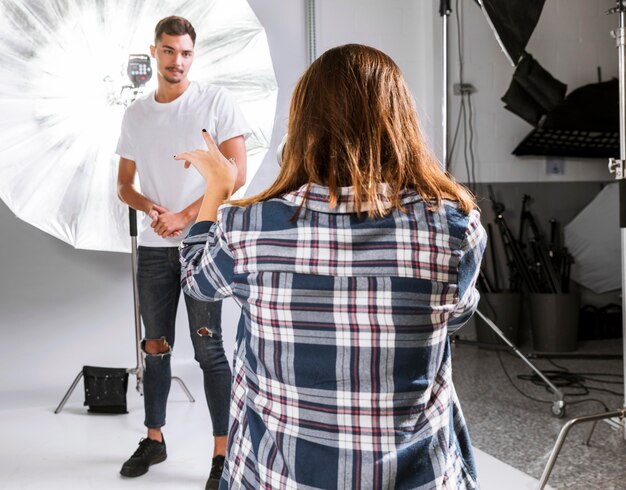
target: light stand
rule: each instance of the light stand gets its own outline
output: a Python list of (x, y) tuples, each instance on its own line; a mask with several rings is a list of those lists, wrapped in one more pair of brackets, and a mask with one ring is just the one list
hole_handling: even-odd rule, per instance
[[(141, 340), (142, 336), (141, 321), (136, 273), (137, 267), (137, 217), (136, 210), (129, 207), (129, 217), (131, 244), (131, 263), (133, 294), (134, 317), (135, 327), (136, 365), (134, 368), (127, 368), (126, 372), (136, 377), (136, 389), (139, 394), (143, 395), (144, 356), (141, 347)], [(81, 370), (76, 377), (56, 409), (54, 413), (59, 415), (67, 401), (83, 376), (83, 370)], [(171, 379), (178, 383), (190, 402), (195, 402), (194, 398), (181, 378), (173, 375)]]
[[(619, 183), (619, 196), (621, 243), (622, 312), (623, 352), (626, 352), (626, 213), (626, 76), (626, 0), (617, 0), (617, 6), (608, 13), (619, 13), (619, 28), (611, 33), (615, 37), (618, 50), (620, 135), (620, 160), (609, 159), (609, 171), (614, 174)], [(593, 422), (584, 444), (588, 445), (598, 420), (605, 420), (612, 426), (622, 431), (622, 435), (626, 440), (626, 425), (624, 421), (626, 414), (626, 398), (622, 409), (575, 418), (564, 425), (560, 432), (540, 480), (539, 485), (540, 490), (545, 487), (567, 436), (572, 427), (581, 423)], [(626, 397), (626, 364), (624, 364), (624, 388)]]
[(513, 343), (509, 341), (502, 331), (488, 318), (481, 312), (477, 309), (476, 313), (507, 345), (526, 365), (530, 367), (545, 384), (549, 386), (553, 393), (555, 398), (551, 407), (552, 413), (555, 417), (562, 417), (565, 412), (565, 406), (564, 395), (539, 369), (531, 363), (525, 355), (521, 353)]
[[(127, 369), (127, 372), (136, 376), (136, 390), (143, 396), (143, 380), (144, 364), (143, 353), (141, 349), (141, 322), (136, 272), (137, 268), (137, 219), (136, 210), (129, 207), (129, 216), (131, 243), (131, 262), (133, 294), (133, 301), (135, 328), (136, 367)], [(184, 391), (188, 392), (185, 386)]]
[[(131, 239), (131, 272), (133, 291), (133, 297), (135, 332), (136, 364), (135, 368), (127, 368), (126, 373), (136, 376), (136, 388), (140, 395), (143, 395), (143, 377), (145, 366), (141, 343), (142, 334), (137, 279), (136, 275), (137, 269), (137, 211), (129, 207), (129, 232)], [(133, 102), (144, 86), (151, 79), (152, 71), (150, 57), (145, 54), (130, 54), (127, 66), (127, 74), (132, 84), (122, 87), (119, 104), (127, 105)], [(60, 412), (83, 376), (83, 370), (81, 370), (76, 377), (55, 411), (55, 415)], [(196, 401), (181, 378), (172, 375), (172, 380), (176, 380), (191, 403)], [(129, 100), (122, 98), (125, 89), (130, 89), (133, 97)]]
[[(448, 96), (447, 43), (447, 26), (449, 17), (452, 12), (451, 5), (451, 0), (440, 0), (439, 14), (442, 18), (442, 108), (442, 161), (445, 166), (445, 170), (448, 170), (447, 141), (447, 116)], [(485, 322), (525, 364), (529, 366), (551, 389), (555, 398), (551, 407), (551, 412), (554, 417), (563, 417), (565, 413), (565, 403), (563, 393), (535, 366), (517, 348), (494, 323), (481, 312), (477, 309), (476, 314), (482, 318)]]
[(441, 161), (444, 165), (444, 169), (448, 172), (447, 137), (447, 121), (448, 99), (448, 74), (447, 65), (448, 49), (447, 45), (448, 41), (448, 23), (451, 12), (451, 0), (440, 0), (439, 13), (442, 19), (442, 156)]

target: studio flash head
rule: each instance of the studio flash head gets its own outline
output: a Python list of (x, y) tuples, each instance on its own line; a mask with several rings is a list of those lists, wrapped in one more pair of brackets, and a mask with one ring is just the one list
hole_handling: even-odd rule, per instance
[(130, 54), (127, 69), (127, 74), (134, 88), (138, 88), (143, 86), (150, 80), (152, 73), (151, 63), (149, 55), (143, 54)]

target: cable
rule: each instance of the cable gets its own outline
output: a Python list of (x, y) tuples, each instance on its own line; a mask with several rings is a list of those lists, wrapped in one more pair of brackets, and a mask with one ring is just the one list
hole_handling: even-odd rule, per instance
[[(577, 373), (583, 375), (586, 381), (596, 382), (608, 384), (614, 384), (623, 385), (623, 381), (613, 381), (603, 380), (592, 378), (591, 378), (584, 373)], [(615, 375), (614, 376), (622, 377), (624, 376)]]
[(574, 405), (589, 402), (595, 402), (601, 404), (606, 412), (607, 412), (609, 411), (609, 407), (602, 401), (598, 399), (591, 398), (587, 398), (587, 399), (572, 401), (568, 401), (567, 404), (570, 405)]
[[(566, 392), (562, 389), (563, 398), (589, 395), (593, 391), (607, 393), (616, 396), (624, 397), (623, 393), (618, 392), (604, 388), (589, 386), (584, 382), (596, 382), (610, 384), (621, 384), (621, 382), (599, 380), (588, 376), (594, 376), (619, 378), (623, 378), (623, 374), (606, 373), (572, 373), (567, 367), (560, 365), (548, 358), (545, 359), (558, 370), (541, 370), (542, 374), (554, 384), (558, 388), (568, 388), (577, 390), (577, 392)], [(525, 393), (517, 386), (507, 371), (501, 356), (500, 352), (496, 352), (502, 369), (513, 388), (526, 398), (544, 404), (551, 404), (554, 402), (539, 399)], [(531, 382), (537, 386), (543, 386), (547, 392), (553, 394), (553, 390), (536, 374), (534, 373), (530, 375), (517, 375), (518, 379)], [(608, 407), (603, 401), (593, 398), (587, 398), (583, 400), (567, 401), (567, 405), (571, 405), (589, 402), (599, 403), (604, 407), (605, 411), (609, 411)], [(515, 358), (517, 357), (510, 351), (505, 351)], [(495, 312), (492, 305), (488, 304), (489, 307)]]
[(564, 371), (568, 371), (568, 369), (566, 367), (556, 364), (552, 359), (548, 358), (546, 358), (547, 361), (555, 367), (559, 369)]
[(464, 57), (462, 45), (463, 30), (463, 26), (459, 12), (460, 12), (459, 1), (460, 0), (456, 0), (455, 16), (457, 25), (457, 44), (459, 60), (459, 75), (460, 83), (463, 84), (464, 82)]
[(468, 128), (467, 115), (465, 105), (465, 96), (462, 91), (461, 96), (461, 105), (463, 113), (463, 136), (464, 146), (463, 151), (464, 161), (467, 177), (469, 189), (474, 193), (474, 186), (472, 180), (471, 172), (468, 157), (468, 149), (467, 126)]
[[(563, 392), (563, 397), (587, 396), (592, 390), (605, 392), (619, 396), (623, 396), (622, 394), (599, 388), (589, 387), (583, 384), (584, 377), (579, 374), (569, 372), (567, 368), (558, 365), (559, 371), (542, 371), (542, 374), (548, 378), (554, 385), (560, 388), (573, 388), (578, 390), (578, 392)], [(511, 385), (516, 391), (524, 397), (538, 403), (553, 405), (553, 401), (543, 400), (530, 395), (526, 393), (520, 388), (516, 384), (506, 368), (500, 352), (496, 352), (497, 356), (503, 372)], [(544, 386), (547, 392), (553, 394), (553, 390), (540, 379), (535, 373), (531, 375), (517, 375), (518, 379), (530, 381), (537, 386)], [(566, 404), (571, 405), (592, 402), (602, 405), (605, 411), (609, 411), (608, 406), (601, 400), (594, 398), (587, 398), (582, 400), (568, 400)], [(506, 351), (513, 357), (513, 353)]]
[(506, 369), (503, 361), (500, 352), (496, 352), (503, 371), (508, 379), (511, 385), (524, 397), (537, 402), (547, 404), (552, 404), (553, 402), (536, 398), (529, 395), (524, 392), (516, 385)]
[(464, 73), (464, 56), (462, 38), (463, 40), (464, 24), (460, 11), (460, 0), (456, 0), (455, 17), (457, 28), (457, 41), (459, 72), (459, 81), (461, 89), (460, 95), (461, 99), (460, 101), (455, 131), (451, 146), (448, 152), (446, 164), (446, 168), (449, 172), (462, 121), (463, 133), (463, 157), (467, 178), (468, 186), (472, 192), (475, 192), (476, 179), (475, 172), (475, 158), (473, 149), (475, 128), (472, 119), (471, 93), (465, 92)]
[[(623, 393), (599, 387), (591, 386), (587, 384), (589, 381), (603, 383), (606, 381), (600, 380), (590, 379), (586, 377), (581, 373), (571, 372), (566, 368), (559, 366), (552, 362), (552, 364), (558, 367), (559, 371), (551, 370), (542, 370), (543, 375), (551, 381), (556, 387), (563, 388), (572, 388), (580, 391), (573, 393), (564, 393), (564, 396), (585, 396), (589, 394), (593, 391), (606, 393), (617, 396), (623, 397)], [(544, 386), (550, 392), (552, 392), (541, 378), (534, 373), (529, 375), (517, 375), (518, 379), (532, 382), (535, 386)], [(614, 384), (617, 382), (609, 382), (609, 384)]]
[(472, 175), (471, 180), (475, 188), (476, 182), (476, 168), (474, 152), (473, 150), (474, 140), (473, 115), (472, 102), (471, 103), (472, 95), (470, 91), (467, 97), (468, 101), (469, 117), (469, 131), (470, 135), (469, 144), (469, 150), (471, 162), (471, 171)]
[(446, 170), (450, 171), (449, 170), (450, 163), (455, 149), (457, 138), (459, 132), (462, 113), (462, 112), (463, 111), (459, 110), (455, 131), (451, 146), (449, 150), (449, 151), (446, 163)]
[[(461, 119), (463, 114), (462, 107), (463, 106), (459, 106), (456, 126), (454, 135), (451, 146), (448, 152), (447, 160), (445, 163), (446, 170), (450, 173), (450, 166), (456, 145), (457, 139), (459, 132)], [(457, 42), (459, 58), (459, 72), (461, 80), (463, 76), (463, 62), (462, 58), (460, 36), (461, 38), (460, 29), (460, 21), (458, 13), (459, 2), (457, 0), (455, 10), (455, 17), (457, 25)]]

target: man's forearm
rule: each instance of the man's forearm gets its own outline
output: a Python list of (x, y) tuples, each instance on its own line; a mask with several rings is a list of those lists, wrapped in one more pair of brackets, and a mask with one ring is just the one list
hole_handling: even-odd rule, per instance
[(199, 213), (203, 199), (202, 196), (195, 201), (187, 207), (179, 212), (185, 219), (187, 223), (195, 222)]
[(150, 200), (135, 190), (134, 186), (129, 184), (130, 185), (123, 185), (118, 187), (118, 196), (122, 201), (135, 210), (142, 211), (147, 214), (155, 203)]
[(247, 165), (247, 157), (244, 136), (238, 136), (222, 142), (219, 146), (219, 149), (226, 159), (234, 159), (238, 172), (237, 178), (234, 185), (233, 192), (235, 192), (244, 185), (246, 181)]

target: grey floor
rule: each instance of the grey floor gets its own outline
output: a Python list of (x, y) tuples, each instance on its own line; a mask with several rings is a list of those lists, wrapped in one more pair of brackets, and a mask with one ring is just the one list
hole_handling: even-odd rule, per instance
[[(533, 477), (539, 479), (562, 425), (571, 418), (605, 411), (599, 402), (567, 403), (565, 417), (560, 419), (551, 416), (551, 403), (541, 403), (527, 399), (515, 390), (504, 371), (508, 372), (516, 386), (529, 395), (550, 402), (554, 399), (544, 388), (516, 378), (519, 375), (530, 374), (530, 369), (519, 359), (506, 352), (499, 352), (457, 342), (453, 347), (453, 372), (455, 384), (467, 421), (474, 446), (496, 458)], [(589, 446), (582, 445), (589, 427), (574, 427), (570, 433), (550, 478), (549, 485), (556, 489), (604, 490), (626, 489), (626, 444), (621, 433), (605, 423), (598, 423)], [(591, 382), (587, 385), (623, 393), (622, 360), (587, 360), (553, 359), (558, 365), (568, 368), (571, 372), (613, 374), (618, 377), (604, 377), (619, 382), (615, 384)], [(577, 353), (591, 353), (622, 354), (622, 339), (581, 342)], [(624, 403), (623, 397), (593, 390), (588, 396), (565, 396), (566, 403), (592, 398), (600, 399), (612, 410), (620, 409)], [(557, 370), (547, 360), (540, 359), (533, 361), (542, 370)], [(574, 388), (562, 388), (567, 393), (575, 392)]]

